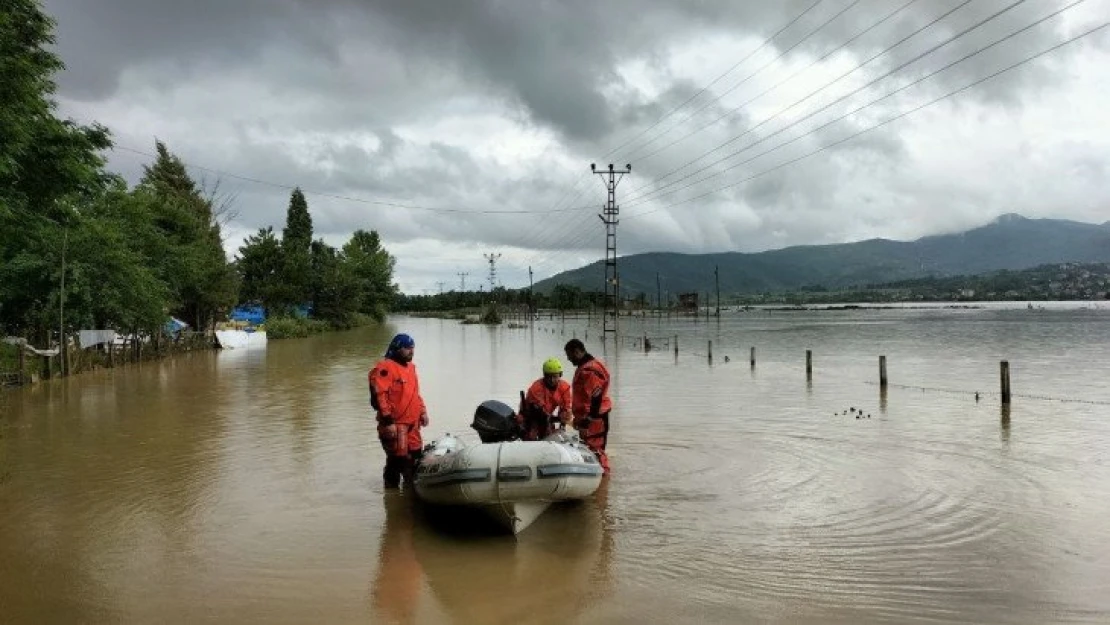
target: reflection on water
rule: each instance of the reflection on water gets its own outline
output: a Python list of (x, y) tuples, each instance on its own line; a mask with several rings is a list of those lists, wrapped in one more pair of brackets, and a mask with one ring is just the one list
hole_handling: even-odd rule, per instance
[[(489, 521), (478, 514), (455, 513), (449, 518), (428, 516), (443, 512), (422, 507), (405, 494), (387, 493), (382, 500), (388, 514), (383, 529), (377, 570), (371, 590), (375, 616), (388, 623), (445, 622), (464, 623), (571, 623), (612, 593), (612, 579), (609, 569), (613, 543), (605, 525), (606, 487), (604, 483), (596, 498), (587, 501), (553, 506), (528, 531), (517, 537), (491, 533)], [(418, 594), (426, 585), (433, 605), (424, 613)]]
[[(201, 354), (54, 381), (4, 394), (0, 411), (0, 614), (4, 623), (102, 622), (435, 623), (908, 622), (1110, 622), (1110, 420), (1110, 311), (1094, 310), (931, 310), (752, 312), (711, 320), (621, 319), (620, 334), (666, 346), (646, 353), (635, 342), (599, 344), (600, 327), (543, 319), (527, 330), (433, 320), (397, 319), (382, 327), (271, 343), (264, 349)], [(382, 492), (380, 454), (368, 405), (365, 374), (397, 330), (416, 336), (416, 359), (432, 422), (426, 437), (467, 432), (473, 408), (486, 399), (513, 401), (571, 336), (591, 337), (588, 347), (614, 371), (613, 476), (594, 500), (553, 508), (516, 539), (490, 535), (464, 517), (431, 517), (405, 493)], [(999, 360), (1010, 361), (1014, 403), (1002, 408), (997, 393)], [(890, 388), (877, 387), (879, 354), (887, 356)], [(813, 376), (805, 375), (805, 350), (813, 351)], [(856, 420), (849, 407), (872, 417)]]

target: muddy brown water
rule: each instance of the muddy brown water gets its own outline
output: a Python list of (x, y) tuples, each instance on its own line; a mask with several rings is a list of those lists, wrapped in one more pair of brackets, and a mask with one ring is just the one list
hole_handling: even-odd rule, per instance
[[(174, 360), (82, 375), (0, 394), (0, 623), (725, 623), (752, 622), (1110, 623), (1110, 310), (913, 310), (728, 313), (719, 321), (664, 319), (623, 320), (619, 330), (629, 341), (601, 346), (598, 326), (544, 319), (525, 329), (466, 326), (450, 321), (394, 318), (385, 326), (270, 344), (263, 350), (182, 355)], [(516, 539), (489, 535), (474, 520), (431, 518), (404, 493), (382, 492), (380, 453), (369, 416), (365, 374), (394, 331), (411, 332), (432, 423), (425, 434), (464, 433), (475, 405), (493, 397), (510, 403), (572, 335), (580, 338), (615, 371), (611, 477), (595, 499), (551, 510)], [(1005, 419), (996, 393), (1001, 359), (1009, 359), (1015, 399)], [(891, 386), (883, 398), (876, 385), (879, 353), (887, 355)], [(630, 338), (646, 334), (659, 349), (644, 354)], [(805, 349), (814, 351), (814, 378), (805, 380)], [(752, 345), (757, 347), (757, 367), (747, 364)], [(680, 335), (677, 363), (669, 338)]]

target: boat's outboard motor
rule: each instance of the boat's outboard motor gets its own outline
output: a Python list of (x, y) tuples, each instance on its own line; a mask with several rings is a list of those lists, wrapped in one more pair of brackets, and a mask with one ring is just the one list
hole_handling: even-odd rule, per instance
[(477, 431), (482, 442), (487, 443), (505, 442), (518, 438), (519, 432), (514, 410), (505, 403), (495, 400), (487, 400), (477, 407), (471, 427)]

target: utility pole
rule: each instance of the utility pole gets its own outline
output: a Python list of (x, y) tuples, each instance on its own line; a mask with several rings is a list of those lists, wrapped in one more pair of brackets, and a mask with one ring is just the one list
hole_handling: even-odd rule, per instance
[[(605, 297), (605, 309), (603, 319), (603, 332), (602, 337), (603, 343), (610, 331), (616, 336), (619, 313), (618, 305), (619, 297), (619, 275), (617, 271), (616, 230), (618, 223), (619, 208), (615, 200), (615, 190), (623, 176), (631, 172), (631, 165), (627, 164), (623, 170), (615, 170), (613, 164), (608, 164), (608, 170), (596, 171), (596, 163), (591, 163), (591, 171), (601, 177), (607, 188), (607, 201), (599, 217), (606, 226)], [(610, 327), (609, 318), (610, 310), (613, 316), (612, 328)]]
[(657, 271), (656, 275), (657, 289), (657, 317), (661, 312), (662, 308), (661, 301), (661, 288), (660, 275)]
[(534, 314), (533, 284), (533, 271), (530, 265), (528, 268), (529, 282), (528, 309), (530, 315)]
[(465, 292), (465, 280), (467, 275), (469, 275), (469, 272), (460, 272), (456, 274), (460, 277), (460, 292)]
[(491, 288), (491, 293), (493, 292), (496, 286), (496, 271), (495, 264), (497, 259), (501, 257), (500, 253), (496, 254), (482, 254), (488, 261), (490, 266), (489, 271), (489, 281)]
[(719, 319), (720, 315), (720, 299), (719, 278), (719, 274), (718, 267), (716, 264), (714, 272), (715, 276), (716, 294), (717, 303), (716, 301), (716, 315)]
[(439, 294), (442, 295), (443, 294), (444, 286), (446, 283), (442, 281), (439, 281), (435, 284), (437, 284), (439, 290)]
[(68, 227), (63, 229), (63, 243), (61, 253), (61, 276), (59, 308), (59, 357), (60, 373), (63, 378), (66, 374), (66, 342), (64, 328), (65, 275), (66, 271), (65, 262), (65, 258), (68, 236)]

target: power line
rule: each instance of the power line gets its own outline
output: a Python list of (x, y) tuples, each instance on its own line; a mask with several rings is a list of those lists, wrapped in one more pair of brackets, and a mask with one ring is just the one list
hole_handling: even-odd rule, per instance
[(692, 118), (725, 96), (731, 93), (743, 85), (779, 60), (786, 56), (793, 50), (805, 42), (818, 32), (822, 30), (831, 23), (858, 4), (861, 0), (854, 0), (846, 6), (805, 35), (795, 43), (785, 49), (772, 59), (747, 76), (739, 82), (721, 93), (711, 100), (689, 114), (669, 129), (657, 135), (637, 148), (642, 150)]
[(699, 199), (739, 185), (793, 164), (836, 146), (840, 145), (867, 133), (887, 125), (990, 80), (996, 77), (1033, 61), (1110, 26), (1110, 22), (1106, 22), (1024, 59), (992, 73), (967, 85), (954, 90), (862, 130), (810, 152), (743, 179), (715, 189), (711, 191), (658, 208), (629, 215), (627, 217), (639, 217)]
[[(966, 4), (966, 2), (963, 4), (959, 5), (950, 11), (946, 13), (935, 19), (924, 27), (920, 28), (906, 37), (905, 37), (897, 43), (892, 46), (888, 47), (887, 50), (888, 51), (894, 47), (905, 41), (910, 37), (911, 37), (915, 34), (920, 32), (925, 28), (926, 28), (932, 24), (934, 24), (948, 15), (953, 11), (959, 8), (965, 4)], [(660, 193), (660, 195), (668, 195), (679, 191), (686, 188), (693, 186), (702, 181), (707, 180), (713, 177), (714, 176), (708, 176), (706, 177), (701, 179), (674, 191), (666, 193)], [(629, 203), (629, 206), (635, 206), (643, 203), (647, 200), (643, 197), (641, 197)], [(588, 221), (588, 217), (584, 215), (575, 220), (576, 221), (577, 221), (579, 225), (586, 223)], [(747, 161), (745, 161), (745, 163), (755, 159), (758, 158), (763, 155), (768, 153), (774, 150), (769, 150), (753, 157)], [(638, 216), (643, 214), (647, 214), (647, 212), (643, 212), (645, 213), (635, 213), (629, 216)], [(564, 234), (567, 228), (565, 227), (563, 228), (564, 232), (559, 233), (561, 239), (561, 235)], [(974, 27), (971, 29), (966, 30), (961, 34), (965, 34), (974, 28)], [(763, 140), (770, 138), (775, 135), (770, 135), (772, 136), (765, 137)], [(926, 76), (918, 81), (926, 79), (930, 76)], [(821, 130), (820, 128), (810, 132), (815, 132)], [(902, 88), (904, 89), (909, 87), (913, 85), (912, 84)], [(1036, 24), (1034, 24), (1027, 27), (1025, 28), (1027, 29), (1031, 27)], [(580, 237), (575, 240), (582, 240), (580, 239), (584, 237)], [(1014, 33), (1010, 36), (1014, 36), (1018, 33)], [(946, 68), (942, 68), (941, 70), (936, 70), (939, 72)], [(871, 59), (877, 58), (878, 55), (875, 56)], [(682, 183), (682, 180), (679, 180), (678, 183)], [(731, 167), (728, 169), (733, 169), (736, 167)], [(656, 211), (647, 211), (650, 212), (658, 212)], [(996, 15), (991, 17), (997, 17), (997, 13)], [(929, 52), (927, 52), (923, 54), (927, 54)], [(919, 55), (919, 59), (922, 55)], [(894, 95), (892, 94), (888, 94), (888, 96), (890, 95)], [(849, 113), (848, 115), (852, 114), (853, 113)], [(960, 36), (962, 35), (956, 35), (958, 36), (956, 37)], [(778, 134), (780, 133), (776, 133), (774, 134)], [(748, 146), (749, 148), (752, 146)], [(763, 175), (762, 173), (759, 175)], [(667, 186), (671, 186), (673, 185), (669, 185)], [(781, 130), (785, 130), (785, 127), (784, 129)], [(800, 139), (801, 137), (797, 138)], [(990, 19), (992, 18), (987, 18)], [(935, 47), (934, 50), (936, 49)], [(980, 52), (982, 51), (981, 49)], [(909, 61), (912, 62), (914, 61)], [(958, 62), (960, 61), (955, 61)], [(936, 73), (935, 71), (934, 74)], [(858, 108), (857, 111), (859, 110)], [(827, 123), (826, 126), (828, 125)], [(796, 138), (795, 141), (797, 140)], [(783, 146), (778, 146), (781, 147)], [(777, 149), (779, 148), (774, 148)]]
[[(681, 180), (656, 188), (654, 192), (642, 193), (643, 189), (655, 185), (705, 158), (715, 152), (750, 134), (767, 123), (775, 119), (850, 75), (944, 19), (961, 8), (969, 4), (972, 0), (964, 0), (961, 3), (877, 53), (855, 67), (821, 86), (743, 132), (654, 180), (630, 192), (633, 196), (630, 201), (643, 198), (681, 182)], [(869, 82), (863, 86), (782, 128), (776, 132), (781, 132), (796, 125), (818, 113), (869, 87), (953, 41), (1022, 3), (1026, 0), (1017, 1), (971, 27), (955, 35)], [(724, 161), (737, 153), (733, 153), (708, 165), (708, 167)]]
[[(682, 108), (694, 100), (740, 66), (760, 50), (767, 46), (776, 38), (801, 19), (825, 0), (817, 0), (792, 19), (731, 67), (702, 88), (692, 96), (666, 113), (651, 125), (624, 142), (606, 152), (602, 158), (606, 158), (644, 135)], [(583, 174), (561, 199), (553, 206), (557, 207), (586, 180), (587, 176)], [(550, 234), (550, 230), (543, 230), (543, 224), (540, 224), (525, 237), (534, 237), (538, 231), (543, 236)], [(582, 187), (570, 202), (572, 205), (585, 192), (588, 187)], [(535, 257), (528, 259), (530, 263)]]
[[(1075, 0), (1075, 1), (981, 48), (943, 66), (899, 88), (804, 133), (747, 159), (674, 190), (661, 193), (662, 189), (647, 195), (670, 195), (730, 171), (818, 132), (838, 122), (918, 84), (952, 67), (984, 52), (1080, 4), (1087, 0)], [(711, 164), (716, 165), (753, 147), (779, 134), (795, 124), (790, 124)], [(629, 203), (633, 205), (642, 204), (647, 196), (642, 196)], [(803, 117), (800, 122), (829, 107), (827, 106)]]
[(650, 158), (675, 145), (701, 132), (738, 112), (746, 106), (832, 56), (866, 34), (890, 20), (917, 2), (919, 0), (910, 0), (902, 5), (818, 58), (756, 95), (695, 130), (680, 137), (648, 153), (635, 156), (632, 160), (641, 160)]
[[(300, 187), (304, 194), (364, 204), (441, 213), (475, 214), (545, 214), (591, 210), (593, 206), (583, 206), (559, 209), (539, 210), (498, 210), (434, 207), (341, 195), (327, 192), (315, 191)], [(182, 161), (184, 165), (193, 169), (204, 171), (220, 176), (291, 191), (298, 186), (255, 178)], [(145, 151), (119, 145), (115, 145), (110, 149), (135, 153), (157, 159), (157, 155)]]
[[(692, 96), (677, 106), (673, 108), (651, 125), (630, 139), (607, 152), (601, 158), (606, 158), (639, 138), (657, 126), (663, 121), (707, 91), (715, 84), (731, 73), (749, 59), (772, 42), (776, 38), (801, 19), (825, 0), (817, 0), (764, 41), (727, 70), (703, 87)], [(676, 125), (681, 125), (685, 120)]]
[[(787, 28), (797, 22), (820, 3), (818, 2), (810, 6), (764, 42), (758, 47), (725, 72), (704, 87), (696, 94), (672, 110), (650, 127), (608, 153), (610, 154), (621, 147), (630, 143), (660, 123), (667, 117), (686, 105), (734, 70), (759, 50), (767, 45)], [(585, 214), (573, 220), (563, 223), (560, 228), (543, 230), (540, 239), (536, 242), (536, 246), (560, 239), (570, 232), (575, 231), (575, 226), (582, 226), (588, 223), (589, 219)], [(839, 46), (805, 68), (806, 69), (834, 53), (893, 17), (913, 4), (916, 0), (909, 1), (867, 28), (847, 40)], [(852, 2), (813, 30), (808, 33), (792, 46), (774, 58), (781, 58), (796, 46), (802, 43), (857, 4), (857, 2)], [(774, 62), (774, 59), (748, 76), (724, 93), (710, 101), (710, 104), (737, 88)], [(660, 133), (645, 143), (640, 147), (645, 147), (679, 126), (692, 116), (692, 114), (670, 128)], [(572, 246), (585, 239), (585, 232), (572, 238), (575, 242)], [(772, 89), (782, 84), (786, 80), (784, 80), (755, 97), (760, 97)], [(530, 258), (530, 262), (540, 258), (541, 254), (537, 253)], [(539, 263), (545, 264), (550, 256), (546, 254)], [(572, 202), (576, 201), (583, 191), (579, 191)], [(704, 109), (708, 104), (697, 110), (694, 114)], [(788, 80), (801, 72), (795, 72)], [(660, 149), (651, 154), (659, 153)], [(668, 145), (676, 143), (680, 139)], [(745, 103), (751, 102), (754, 98)]]

